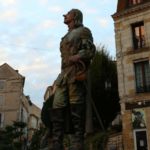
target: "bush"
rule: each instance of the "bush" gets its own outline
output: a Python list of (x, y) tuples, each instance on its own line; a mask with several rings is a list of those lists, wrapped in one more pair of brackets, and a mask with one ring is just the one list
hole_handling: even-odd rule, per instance
[(88, 150), (104, 150), (107, 142), (108, 136), (106, 132), (98, 131), (100, 132), (95, 133), (92, 135), (87, 136), (85, 140), (85, 149)]

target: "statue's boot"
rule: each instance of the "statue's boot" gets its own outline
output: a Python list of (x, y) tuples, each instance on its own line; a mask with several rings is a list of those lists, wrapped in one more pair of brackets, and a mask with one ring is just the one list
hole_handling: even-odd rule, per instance
[(63, 148), (63, 144), (64, 128), (64, 108), (55, 108), (57, 109), (52, 109), (51, 111), (52, 127), (52, 145), (50, 146), (50, 150), (61, 150), (65, 149)]
[(84, 150), (84, 138), (85, 122), (85, 106), (82, 104), (71, 104), (70, 108), (71, 112), (72, 122), (74, 130), (74, 134), (71, 135), (71, 145), (70, 150)]

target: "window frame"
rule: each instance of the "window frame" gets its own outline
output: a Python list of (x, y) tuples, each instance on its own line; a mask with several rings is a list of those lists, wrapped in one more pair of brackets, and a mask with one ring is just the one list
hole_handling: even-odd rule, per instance
[(131, 6), (139, 4), (143, 2), (143, 0), (129, 0), (129, 6)]
[[(145, 59), (147, 60), (137, 61), (139, 62), (134, 62), (134, 67), (135, 81), (135, 85), (136, 93), (145, 93), (150, 92), (150, 82), (149, 85), (146, 85), (146, 81), (147, 83), (146, 79), (148, 78), (146, 78), (147, 74), (146, 73), (147, 69), (146, 71), (145, 67), (148, 62), (149, 67), (150, 65), (150, 64), (149, 60)], [(140, 65), (140, 71), (142, 71), (141, 76), (142, 84), (140, 84), (144, 86), (143, 87), (140, 91), (140, 87), (138, 87), (137, 82), (138, 75), (136, 71), (136, 67), (138, 67), (135, 65)], [(150, 68), (149, 71), (150, 73)], [(150, 80), (149, 77), (148, 79)]]
[[(146, 47), (146, 37), (145, 30), (144, 21), (141, 21), (131, 24), (132, 34), (132, 41), (134, 50), (138, 50), (143, 48)], [(139, 34), (139, 36), (135, 35), (138, 34)], [(138, 37), (138, 41), (137, 38), (136, 37)], [(143, 34), (142, 32), (143, 29)], [(139, 33), (136, 33), (137, 32)]]
[(31, 128), (36, 129), (38, 126), (38, 118), (36, 116), (32, 115), (31, 116), (30, 118), (31, 120), (30, 124), (31, 122)]
[(0, 112), (0, 128), (3, 128), (4, 124), (4, 113)]
[(2, 102), (0, 98), (0, 107), (4, 105), (5, 98), (3, 94), (0, 94), (0, 97), (2, 97)]
[(2, 124), (2, 114), (0, 112), (0, 128)]
[[(6, 85), (6, 80), (0, 80), (0, 91), (4, 90)], [(1, 85), (2, 84), (4, 85)]]

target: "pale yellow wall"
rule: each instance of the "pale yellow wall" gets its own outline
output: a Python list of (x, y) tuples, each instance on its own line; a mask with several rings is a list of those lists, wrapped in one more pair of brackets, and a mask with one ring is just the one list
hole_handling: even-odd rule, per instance
[[(147, 10), (146, 12), (138, 14), (134, 14), (133, 16), (127, 16), (123, 18), (117, 20), (115, 24), (115, 31), (116, 45), (117, 65), (118, 75), (119, 93), (120, 97), (124, 97), (128, 95), (132, 95), (135, 94), (135, 86), (134, 69), (133, 62), (139, 59), (143, 59), (147, 58), (150, 60), (150, 19), (149, 13), (150, 15), (150, 10)], [(146, 35), (146, 46), (145, 51), (144, 49), (142, 53), (135, 53), (130, 54), (130, 52), (134, 51), (132, 47), (133, 47), (132, 41), (132, 37), (131, 24), (134, 23), (135, 23), (140, 21), (144, 21), (144, 26)]]
[[(0, 95), (1, 93), (4, 97), (4, 102), (2, 107), (1, 105), (0, 111), (3, 112), (4, 116), (4, 126), (12, 124), (12, 120), (13, 121), (19, 120), (19, 114), (21, 101), (22, 89), (24, 87), (20, 87), (22, 86), (22, 81), (18, 80), (6, 80), (5, 89), (0, 91)], [(14, 81), (18, 83), (15, 86)]]
[(2, 113), (4, 117), (3, 122), (3, 127), (5, 127), (7, 125), (12, 125), (13, 121), (21, 121), (21, 110), (23, 110), (23, 114), (22, 116), (24, 117), (23, 120), (26, 120), (27, 126), (28, 127), (30, 128), (31, 119), (33, 119), (29, 117), (34, 115), (37, 120), (38, 124), (37, 123), (37, 128), (39, 127), (41, 110), (34, 104), (30, 105), (29, 102), (29, 97), (26, 97), (23, 92), (24, 84), (24, 78), (14, 70), (9, 65), (5, 64), (1, 66), (0, 67), (1, 70), (0, 75), (0, 80), (5, 80), (5, 85), (4, 89), (0, 90), (0, 95), (3, 95), (4, 97), (4, 101), (3, 105), (0, 106), (0, 113)]

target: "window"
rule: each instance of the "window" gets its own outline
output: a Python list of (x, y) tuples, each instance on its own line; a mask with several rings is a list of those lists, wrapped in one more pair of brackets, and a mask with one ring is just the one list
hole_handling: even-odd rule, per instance
[(2, 114), (0, 112), (0, 126), (1, 128), (2, 120)]
[(129, 0), (129, 4), (131, 5), (135, 5), (140, 3), (144, 1), (142, 0)]
[(4, 103), (4, 96), (2, 95), (0, 95), (0, 105), (1, 107)]
[(148, 92), (150, 92), (150, 68), (149, 61), (141, 61), (143, 62), (139, 62), (134, 64), (135, 70), (136, 87), (136, 89), (137, 93)]
[(138, 49), (144, 47), (145, 45), (145, 38), (144, 23), (143, 22), (139, 22), (135, 24), (132, 24), (132, 28), (133, 40), (134, 49)]
[(35, 129), (36, 127), (37, 129), (37, 118), (33, 116), (31, 118), (31, 127)]
[(22, 111), (22, 121), (26, 123), (27, 123), (28, 119), (28, 115), (27, 111), (23, 106)]
[(0, 113), (0, 128), (3, 127), (3, 122), (4, 118), (2, 117), (4, 117), (2, 113)]
[(0, 90), (3, 90), (5, 86), (5, 81), (4, 80), (0, 80)]

